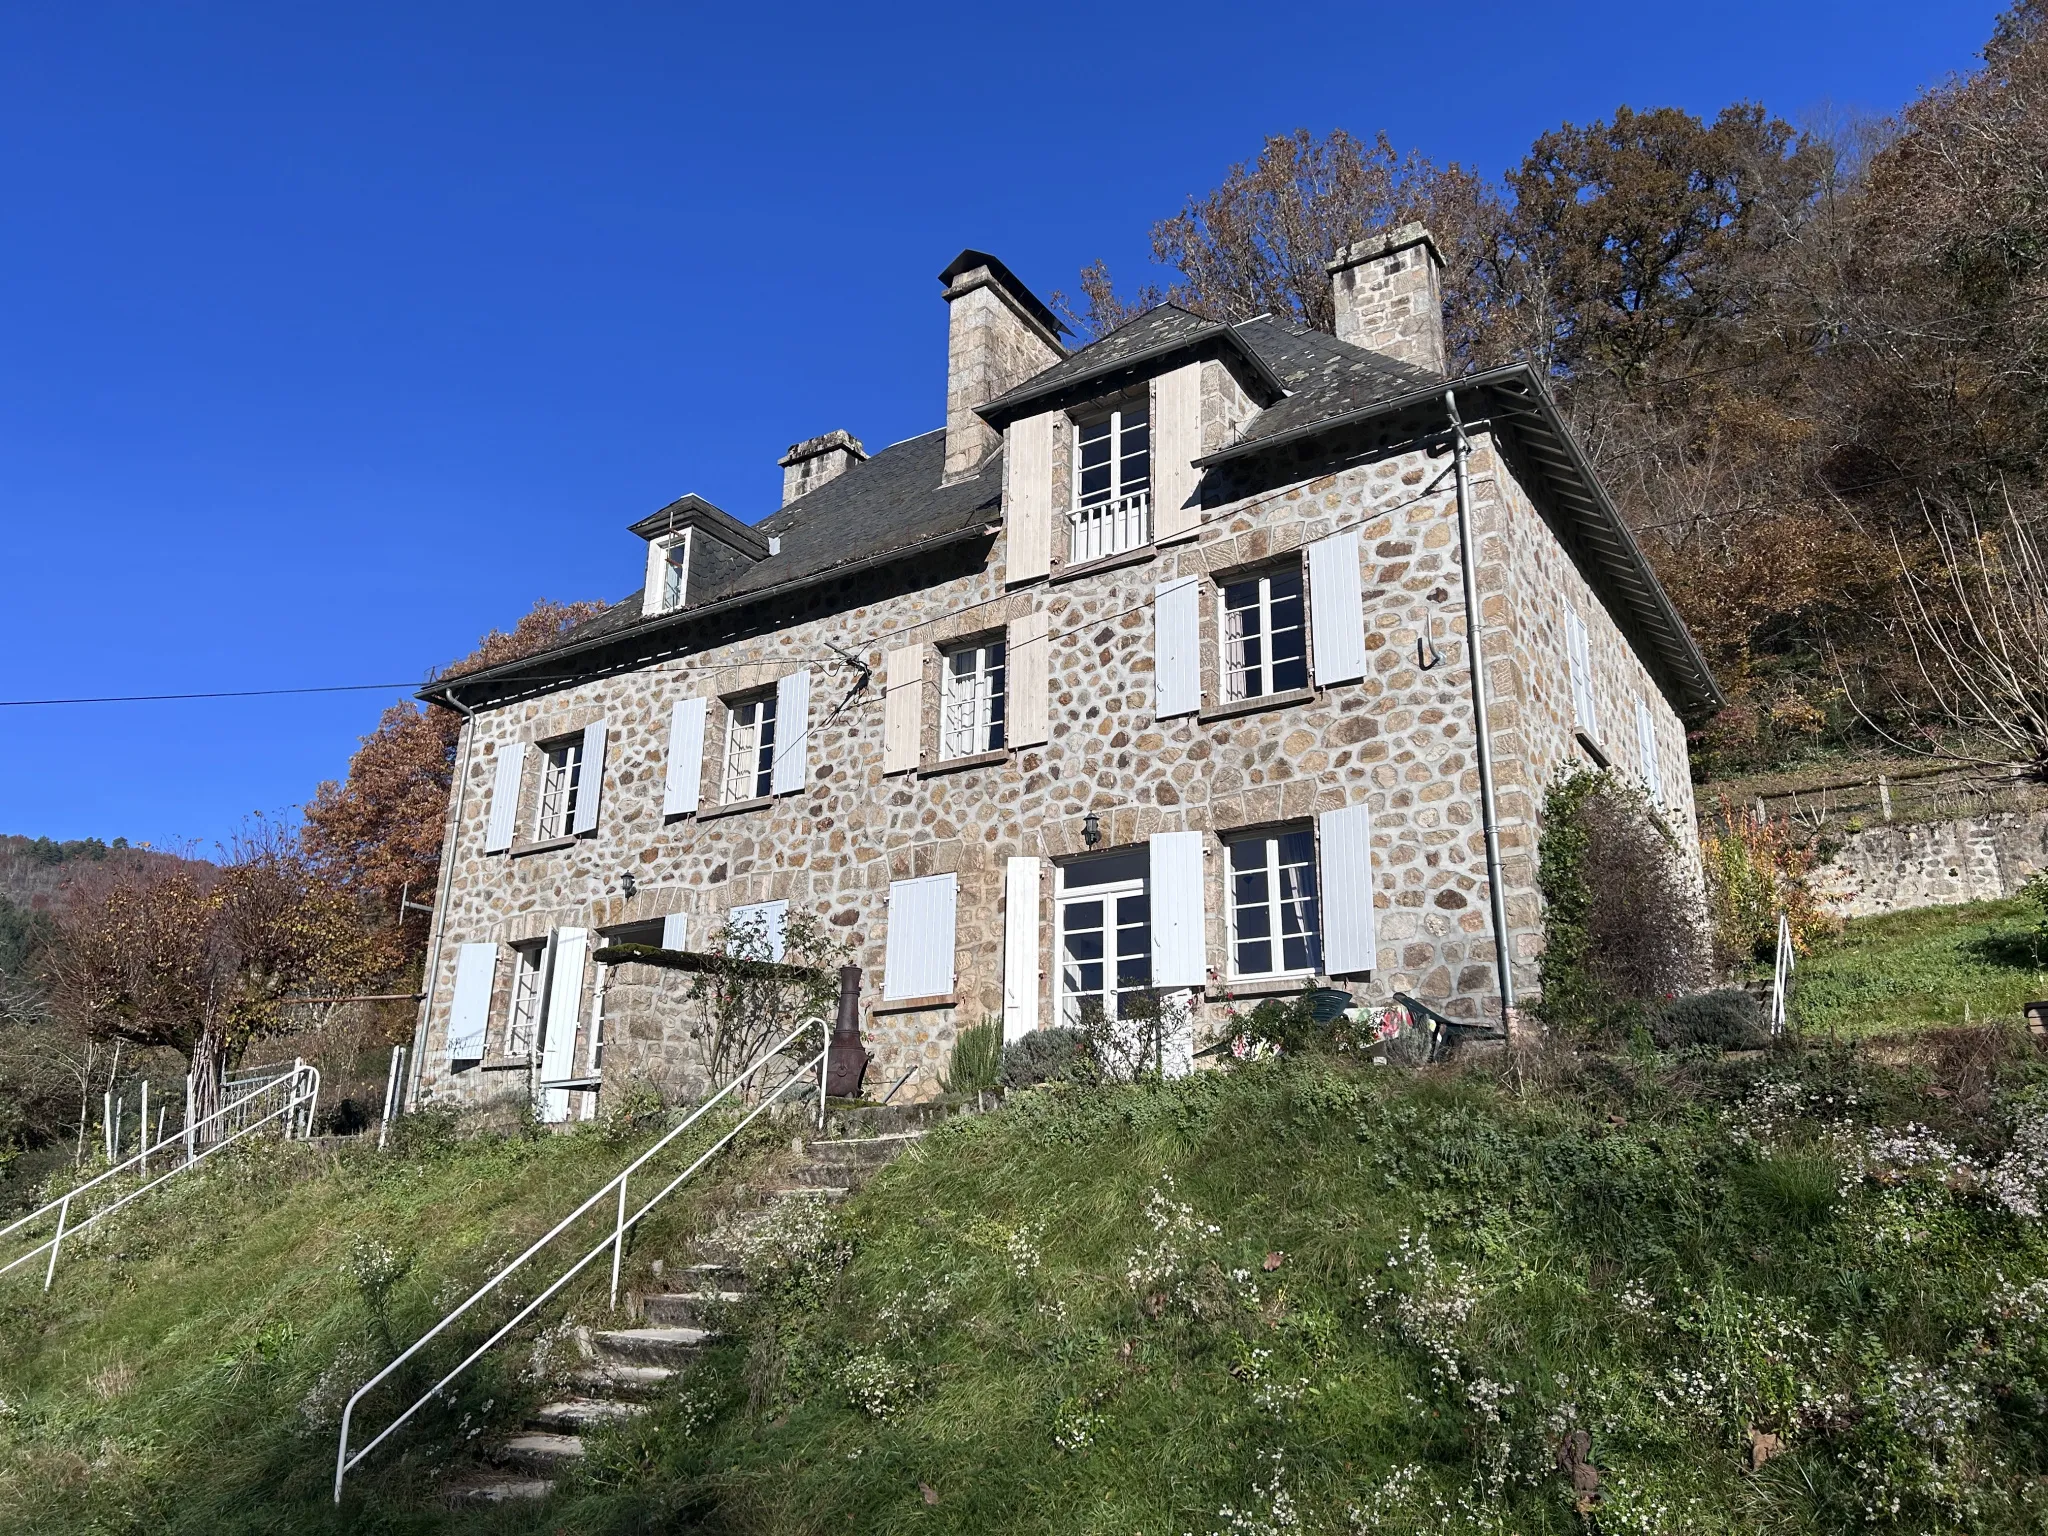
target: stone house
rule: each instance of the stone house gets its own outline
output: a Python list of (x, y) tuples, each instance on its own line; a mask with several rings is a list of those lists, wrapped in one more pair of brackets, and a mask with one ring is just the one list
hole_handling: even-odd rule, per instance
[(538, 655), (433, 684), (421, 696), (464, 713), (416, 1055), (418, 1092), (455, 1102), (537, 1091), (549, 1119), (591, 1115), (603, 1091), (639, 1079), (685, 1094), (702, 1084), (677, 976), (590, 960), (608, 940), (706, 949), (733, 923), (779, 938), (791, 913), (809, 913), (860, 965), (871, 1083), (934, 1093), (957, 1029), (999, 1017), (1007, 1037), (1164, 991), (1182, 1005), (1197, 1044), (1219, 1036), (1233, 1003), (1320, 982), (1372, 1001), (1403, 990), (1457, 1018), (1510, 1024), (1541, 943), (1534, 854), (1542, 790), (1565, 763), (1607, 762), (1645, 783), (1681, 838), (1693, 835), (1685, 724), (1719, 706), (1710, 672), (1535, 375), (1523, 366), (1447, 378), (1434, 243), (1415, 225), (1349, 248), (1333, 265), (1336, 336), (1263, 317), (1226, 325), (1165, 305), (1074, 351), (1054, 314), (995, 257), (967, 250), (941, 274), (949, 316), (945, 425), (872, 454), (844, 430), (799, 441), (782, 459), (782, 506), (753, 524), (689, 495), (630, 525), (645, 547), (640, 589)]

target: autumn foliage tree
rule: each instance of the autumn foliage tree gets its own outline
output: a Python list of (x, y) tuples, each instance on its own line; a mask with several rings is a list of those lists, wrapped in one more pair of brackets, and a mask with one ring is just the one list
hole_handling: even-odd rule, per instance
[[(426, 924), (417, 914), (400, 921), (399, 901), (408, 888), (414, 901), (430, 901), (435, 889), (461, 716), (438, 706), (423, 709), (410, 701), (393, 705), (352, 757), (345, 780), (324, 782), (304, 813), (303, 844), (314, 865), (337, 885), (361, 897), (376, 916), (380, 951), (386, 971), (397, 972), (418, 964), (426, 939)], [(471, 671), (528, 655), (548, 644), (572, 626), (603, 611), (604, 604), (541, 601), (509, 631), (491, 630), (470, 654), (446, 670), (445, 676)]]
[(262, 822), (231, 845), (219, 866), (192, 861), (123, 865), (75, 891), (60, 915), (58, 939), (47, 950), (52, 1008), (92, 1037), (143, 1047), (169, 1047), (186, 1056), (194, 1076), (196, 1114), (215, 1109), (220, 1075), (250, 1043), (288, 1027), (295, 999), (356, 985), (375, 975), (380, 957), (355, 897), (325, 877), (290, 834)]

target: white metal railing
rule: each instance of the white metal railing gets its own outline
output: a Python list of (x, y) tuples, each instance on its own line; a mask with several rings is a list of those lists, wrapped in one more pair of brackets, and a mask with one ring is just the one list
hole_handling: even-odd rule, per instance
[[(1, 1276), (48, 1252), (44, 1289), (50, 1289), (63, 1241), (77, 1237), (150, 1191), (209, 1158), (226, 1147), (276, 1122), (286, 1139), (311, 1133), (321, 1079), (318, 1069), (299, 1061), (258, 1079), (258, 1085), (199, 1121), (190, 1121), (151, 1146), (145, 1132), (141, 1151), (0, 1229), (0, 1242), (31, 1232), (37, 1223), (55, 1213), (55, 1230), (50, 1237), (0, 1265)], [(74, 1222), (74, 1207), (103, 1185), (110, 1202)], [(168, 1169), (150, 1178), (148, 1162), (174, 1146), (178, 1149)], [(144, 1181), (124, 1191), (118, 1181), (132, 1170)], [(235, 1085), (246, 1086), (247, 1076)]]
[(1067, 515), (1071, 533), (1069, 563), (1077, 565), (1143, 547), (1152, 540), (1149, 488), (1117, 498), (1074, 508)]
[[(816, 1031), (821, 1042), (828, 1040), (830, 1027), (823, 1018), (811, 1017), (766, 1051), (515, 1259), (503, 1267), (361, 1387), (347, 1400), (341, 1420), (334, 1484), (334, 1501), (340, 1502), (346, 1475), (453, 1381), (608, 1250), (611, 1254), (611, 1306), (616, 1309), (625, 1234), (780, 1099), (792, 1084), (805, 1080), (813, 1067), (817, 1070), (818, 1124), (823, 1126), (828, 1045), (797, 1067), (750, 1112), (628, 1217), (627, 1187), (630, 1176), (806, 1035)], [(383, 1430), (351, 1454), (349, 1447), (354, 1409), (364, 1397), (611, 1194), (616, 1196), (615, 1228), (385, 1426)]]

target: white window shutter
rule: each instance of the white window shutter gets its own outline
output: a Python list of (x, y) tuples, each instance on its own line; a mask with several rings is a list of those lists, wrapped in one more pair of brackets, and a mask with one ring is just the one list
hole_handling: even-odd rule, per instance
[(663, 812), (664, 817), (696, 813), (700, 803), (707, 702), (703, 697), (679, 700), (672, 709), (665, 773)]
[(448, 1055), (451, 1062), (479, 1060), (483, 1057), (492, 995), (498, 946), (493, 943), (466, 943), (459, 946), (448, 1035)]
[(601, 720), (584, 727), (581, 760), (573, 833), (581, 834), (593, 831), (598, 825), (604, 776), (607, 735), (606, 723)]
[(1009, 623), (1006, 640), (1006, 728), (1007, 744), (1013, 747), (1043, 745), (1049, 738), (1049, 668), (1050, 650), (1049, 615), (1042, 609), (1022, 616)]
[[(543, 1083), (565, 1079), (573, 1074), (575, 1042), (579, 1026), (583, 978), (589, 946), (589, 930), (581, 928), (556, 929), (551, 941), (552, 955), (543, 1033), (541, 1076)], [(568, 1118), (567, 1090), (543, 1089), (543, 1119), (553, 1122)]]
[(1155, 601), (1155, 714), (1162, 719), (1197, 711), (1201, 707), (1199, 579), (1191, 576), (1157, 586)]
[(686, 948), (687, 938), (687, 916), (682, 913), (670, 913), (662, 917), (661, 948), (673, 950), (682, 950)]
[(884, 997), (891, 1000), (951, 994), (954, 989), (957, 875), (948, 874), (893, 882), (889, 887)]
[(1319, 686), (1363, 679), (1367, 669), (1360, 572), (1360, 538), (1356, 530), (1347, 530), (1306, 546), (1315, 680)]
[(1195, 497), (1201, 476), (1192, 461), (1202, 456), (1200, 378), (1203, 363), (1189, 363), (1154, 379), (1151, 422), (1153, 453), (1152, 479), (1154, 538), (1162, 541), (1198, 528), (1202, 512)]
[(1589, 737), (1599, 740), (1599, 731), (1588, 630), (1575, 606), (1567, 604), (1566, 613), (1567, 656), (1576, 725)]
[(811, 673), (805, 670), (785, 675), (776, 686), (776, 740), (770, 792), (777, 794), (798, 792), (804, 788), (808, 777), (808, 758)]
[(728, 932), (741, 928), (758, 929), (765, 938), (769, 959), (778, 963), (784, 959), (788, 902), (784, 899), (770, 902), (733, 907), (727, 914)]
[(500, 745), (483, 850), (487, 853), (501, 852), (510, 848), (516, 834), (522, 773), (527, 746), (523, 741)]
[(1371, 841), (1372, 827), (1370, 809), (1363, 803), (1324, 813), (1319, 819), (1324, 968), (1330, 975), (1353, 975), (1377, 969), (1376, 923)]
[(893, 774), (914, 770), (919, 765), (923, 717), (924, 649), (920, 644), (889, 650), (885, 659), (884, 734), (884, 774)]
[(1014, 422), (1006, 429), (1004, 508), (1006, 540), (1006, 579), (1010, 584), (1047, 576), (1050, 572), (1053, 528), (1053, 465), (1056, 449), (1056, 413), (1046, 413)]
[(1150, 839), (1149, 893), (1152, 936), (1152, 981), (1156, 987), (1201, 987), (1207, 983), (1203, 854), (1207, 835), (1190, 831), (1154, 834)]
[(1636, 701), (1636, 718), (1641, 775), (1646, 788), (1653, 799), (1661, 801), (1664, 794), (1654, 718), (1646, 702), (1639, 697)]
[(1037, 857), (1011, 857), (1007, 862), (1005, 884), (1004, 939), (1004, 1001), (1003, 1034), (1006, 1043), (1038, 1028), (1039, 1018), (1041, 918), (1040, 861)]

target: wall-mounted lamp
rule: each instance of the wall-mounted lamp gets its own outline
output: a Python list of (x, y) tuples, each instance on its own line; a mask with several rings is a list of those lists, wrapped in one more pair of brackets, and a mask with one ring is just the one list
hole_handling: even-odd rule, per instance
[(1102, 838), (1099, 816), (1091, 810), (1084, 816), (1082, 836), (1085, 846), (1092, 849), (1100, 845)]
[(635, 875), (630, 871), (623, 874), (620, 878), (620, 887), (625, 897), (630, 898), (636, 894), (637, 882)]

